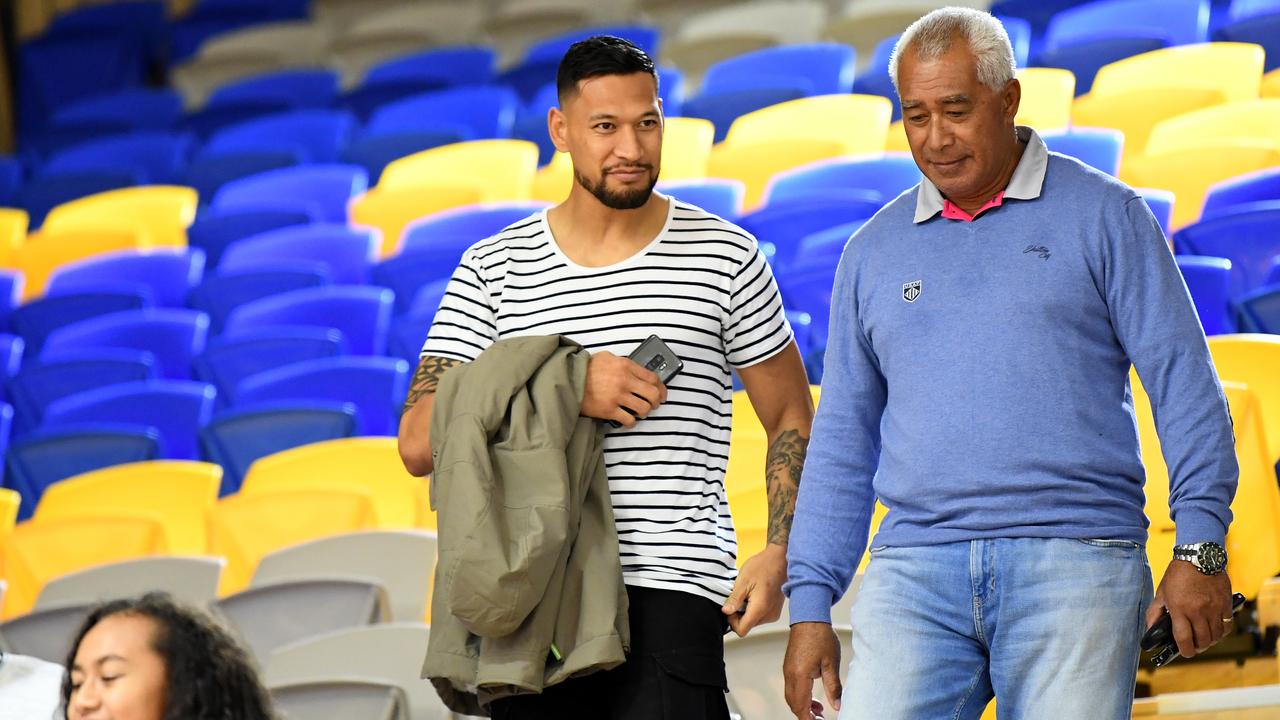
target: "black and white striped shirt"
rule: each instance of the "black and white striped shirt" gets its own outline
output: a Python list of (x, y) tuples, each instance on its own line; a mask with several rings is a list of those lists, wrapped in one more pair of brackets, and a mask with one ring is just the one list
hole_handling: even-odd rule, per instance
[(690, 592), (720, 603), (726, 599), (736, 575), (736, 540), (723, 485), (730, 444), (731, 392), (730, 366), (746, 367), (772, 357), (790, 343), (791, 335), (774, 278), (754, 239), (740, 228), (699, 208), (671, 200), (665, 227), (647, 247), (621, 262), (605, 267), (581, 267), (564, 255), (553, 238), (543, 210), (470, 247), (453, 275), (421, 354), (471, 361), (498, 338), (533, 335), (564, 335), (592, 351), (628, 355), (650, 334), (658, 334), (684, 362), (683, 370), (668, 385), (668, 400), (633, 428), (609, 431), (604, 450), (626, 584)]

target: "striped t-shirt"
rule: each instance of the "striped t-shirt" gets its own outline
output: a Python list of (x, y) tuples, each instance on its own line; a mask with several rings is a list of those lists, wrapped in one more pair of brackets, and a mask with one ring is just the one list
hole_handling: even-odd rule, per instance
[(518, 222), (467, 250), (453, 275), (421, 354), (471, 361), (498, 339), (532, 335), (563, 335), (594, 352), (607, 351), (625, 357), (652, 333), (661, 337), (683, 361), (683, 369), (668, 385), (668, 400), (632, 428), (612, 429), (605, 438), (604, 450), (625, 584), (690, 592), (723, 603), (736, 577), (736, 540), (723, 484), (730, 444), (731, 392), (730, 366), (745, 367), (770, 358), (787, 346), (792, 338), (773, 276), (752, 237), (732, 224), (694, 206), (670, 200), (666, 224), (650, 244), (624, 261), (605, 267), (581, 267), (564, 255), (553, 238), (544, 211)]

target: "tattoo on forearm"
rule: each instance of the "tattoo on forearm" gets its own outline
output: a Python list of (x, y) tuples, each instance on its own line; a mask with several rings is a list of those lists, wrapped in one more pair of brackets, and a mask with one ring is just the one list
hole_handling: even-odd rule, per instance
[(421, 360), (412, 379), (404, 406), (405, 411), (410, 410), (424, 395), (436, 393), (441, 376), (452, 367), (462, 364), (460, 360), (435, 356), (425, 356)]
[(766, 462), (766, 484), (769, 512), (767, 542), (773, 544), (786, 544), (791, 529), (798, 487), (807, 451), (808, 438), (795, 429), (788, 429), (780, 434), (769, 447)]

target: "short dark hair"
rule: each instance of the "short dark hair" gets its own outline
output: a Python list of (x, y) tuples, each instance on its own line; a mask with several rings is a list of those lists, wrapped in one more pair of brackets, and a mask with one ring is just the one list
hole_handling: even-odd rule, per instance
[(570, 94), (577, 91), (577, 85), (581, 80), (608, 75), (624, 75), (643, 72), (653, 77), (656, 85), (657, 77), (652, 59), (640, 48), (628, 40), (608, 35), (599, 35), (574, 43), (566, 52), (559, 65), (557, 75), (557, 92), (561, 103)]
[(104, 618), (119, 614), (151, 618), (157, 626), (150, 645), (163, 660), (167, 677), (167, 688), (163, 720), (269, 720), (274, 717), (270, 697), (264, 688), (248, 655), (229, 633), (215, 623), (207, 613), (177, 602), (166, 593), (152, 592), (137, 598), (112, 600), (94, 608), (79, 629), (65, 662), (67, 670), (61, 692), (64, 717), (68, 714), (71, 692), (70, 670), (85, 635)]

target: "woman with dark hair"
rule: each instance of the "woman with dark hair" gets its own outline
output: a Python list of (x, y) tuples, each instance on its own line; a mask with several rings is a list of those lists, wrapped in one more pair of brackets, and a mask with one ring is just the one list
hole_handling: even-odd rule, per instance
[(80, 629), (65, 664), (69, 671), (61, 689), (66, 720), (267, 720), (272, 716), (270, 699), (246, 653), (231, 636), (204, 613), (180, 604), (164, 593), (150, 593), (139, 598), (110, 601), (92, 610)]

